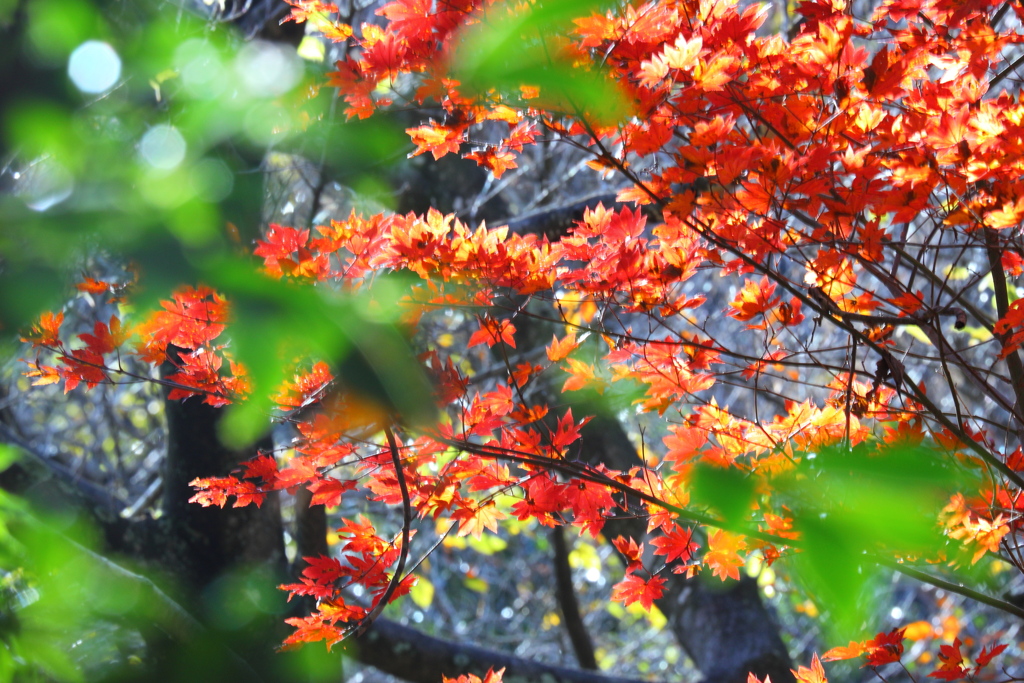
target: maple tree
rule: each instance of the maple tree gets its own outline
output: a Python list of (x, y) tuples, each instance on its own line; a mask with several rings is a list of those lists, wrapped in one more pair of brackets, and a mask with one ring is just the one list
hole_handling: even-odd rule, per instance
[[(60, 313), (45, 313), (24, 339), (57, 359), (27, 361), (34, 383), (92, 387), (129, 380), (120, 358), (175, 365), (161, 380), (172, 398), (261, 415), (269, 406), (298, 432), (286, 454), (265, 452), (232, 473), (194, 479), (193, 503), (204, 506), (260, 506), (271, 492), (309, 490), (312, 505), (336, 506), (347, 495), (364, 495), (403, 510), (399, 533), (384, 533), (367, 518), (343, 520), (337, 556), (314, 557), (286, 592), (317, 599), (313, 613), (292, 619), (285, 647), (358, 635), (416, 583), (411, 539), (442, 524), (446, 535), (482, 537), (512, 518), (599, 536), (616, 516), (644, 516), (651, 539), (613, 538), (627, 570), (610, 597), (651, 609), (674, 573), (737, 580), (752, 557), (793, 570), (845, 634), (863, 620), (859, 597), (879, 565), (1024, 617), (1018, 605), (951, 579), (946, 572), (998, 560), (1024, 572), (1015, 539), (1021, 520), (1024, 312), (1014, 283), (1024, 272), (1020, 175), (1022, 105), (1006, 85), (1015, 79), (1024, 10), (1011, 3), (893, 0), (860, 17), (841, 0), (807, 0), (789, 37), (762, 31), (767, 8), (701, 0), (586, 7), (573, 3), (389, 2), (378, 11), (383, 24), (346, 25), (333, 4), (292, 0), (292, 19), (349, 48), (327, 77), (350, 120), (368, 119), (399, 105), (436, 111), (406, 130), (415, 156), (462, 155), (501, 179), (537, 141), (560, 141), (587, 153), (589, 169), (621, 180), (617, 193), (590, 204), (570, 229), (551, 235), (467, 222), (439, 211), (340, 215), (310, 229), (272, 224), (253, 249), (272, 285), (254, 292), (226, 277), (183, 288), (141, 321), (115, 315), (69, 340)], [(253, 299), (293, 300), (305, 314), (321, 304), (362, 329), (341, 335), (300, 315), (291, 320), (315, 341), (259, 351), (288, 354), (288, 370), (251, 370)], [(580, 450), (581, 434), (603, 403), (664, 426), (633, 468), (589, 462)], [(873, 668), (902, 661), (904, 632), (898, 630), (827, 652), (792, 674), (800, 681), (825, 681), (823, 661), (861, 657)], [(937, 646), (935, 678), (972, 678), (1008, 645), (988, 642), (970, 664), (958, 639)], [(481, 363), (497, 359), (499, 379), (476, 377)], [(521, 353), (541, 336), (550, 340), (543, 356)], [(112, 288), (95, 278), (81, 285), (97, 296)], [(352, 598), (357, 585), (371, 600)]]

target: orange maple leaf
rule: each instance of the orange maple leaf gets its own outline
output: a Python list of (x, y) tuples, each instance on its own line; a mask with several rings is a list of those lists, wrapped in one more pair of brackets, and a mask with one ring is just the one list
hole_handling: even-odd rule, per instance
[(745, 565), (745, 561), (738, 553), (746, 548), (745, 537), (719, 529), (708, 540), (707, 551), (704, 556), (704, 563), (713, 570), (713, 575), (723, 579), (730, 578), (736, 580), (740, 578), (739, 569)]
[(827, 678), (820, 660), (815, 653), (812, 658), (811, 668), (801, 666), (793, 673), (797, 681), (801, 683), (827, 683)]
[(297, 23), (302, 23), (321, 15), (340, 12), (338, 8), (334, 3), (325, 3), (318, 0), (285, 0), (288, 4), (292, 5), (291, 13), (280, 22), (285, 23), (289, 21), (293, 21)]
[(485, 318), (481, 320), (481, 328), (474, 333), (469, 339), (467, 348), (471, 348), (482, 343), (486, 344), (489, 348), (499, 341), (509, 345), (510, 347), (515, 348), (516, 344), (513, 336), (516, 330), (515, 326), (509, 320), (503, 320), (499, 321), (489, 318)]
[(822, 660), (827, 661), (835, 661), (852, 659), (864, 655), (868, 648), (865, 643), (851, 640), (847, 646), (838, 646), (829, 650), (822, 656)]
[(75, 286), (78, 291), (87, 292), (93, 294), (98, 294), (106, 292), (110, 290), (111, 286), (109, 283), (89, 277), (84, 277), (86, 278)]
[(613, 587), (612, 600), (622, 601), (627, 606), (639, 601), (646, 610), (651, 610), (654, 601), (661, 597), (664, 592), (664, 587), (667, 581), (664, 577), (654, 576), (646, 581), (635, 574), (629, 574), (620, 582)]
[(565, 359), (569, 366), (566, 370), (572, 375), (567, 379), (562, 388), (562, 392), (566, 392), (581, 389), (592, 383), (597, 381), (594, 366), (570, 357)]
[(465, 126), (460, 126), (453, 128), (431, 122), (431, 124), (410, 128), (405, 131), (410, 137), (413, 143), (417, 145), (417, 149), (407, 155), (411, 158), (427, 152), (431, 152), (435, 160), (439, 159), (449, 153), (457, 153), (465, 137)]
[(495, 179), (499, 179), (506, 170), (518, 167), (515, 156), (511, 151), (489, 148), (488, 149), (480, 150), (463, 155), (463, 158), (470, 159), (476, 161), (478, 165), (486, 168), (491, 171)]
[[(744, 287), (738, 294), (735, 300), (730, 303), (732, 310), (728, 311), (729, 316), (741, 321), (747, 321), (764, 314), (779, 304), (782, 299), (774, 296), (776, 285), (763, 277), (759, 283), (749, 280), (745, 282)], [(764, 328), (765, 322), (755, 325), (751, 328)]]
[(728, 71), (738, 62), (737, 58), (731, 55), (719, 55), (706, 62), (701, 62), (694, 71), (694, 84), (706, 91), (717, 91), (723, 89), (725, 85), (732, 80), (732, 76)]
[(451, 518), (459, 523), (458, 536), (465, 536), (470, 534), (475, 538), (479, 539), (485, 529), (490, 530), (493, 534), (498, 532), (497, 522), (507, 516), (496, 507), (492, 500), (479, 505), (470, 501), (451, 514)]
[(906, 292), (897, 297), (888, 300), (898, 309), (900, 316), (914, 315), (923, 305), (922, 294), (919, 289), (916, 293)]
[(442, 683), (501, 683), (505, 669), (504, 667), (496, 671), (489, 669), (483, 680), (474, 674), (467, 674), (461, 675), (456, 678), (452, 678), (442, 675)]
[(25, 336), (21, 337), (21, 341), (26, 342), (30, 342), (35, 346), (56, 346), (60, 344), (59, 329), (64, 319), (64, 313), (61, 311), (55, 314), (51, 312), (44, 312), (40, 317), (39, 321), (33, 325), (31, 329)]
[(672, 433), (662, 438), (668, 450), (664, 460), (679, 465), (685, 465), (697, 455), (702, 447), (707, 443), (708, 437), (707, 430), (692, 427), (676, 426), (672, 428)]
[(571, 351), (578, 347), (578, 344), (575, 337), (575, 332), (571, 332), (561, 340), (554, 336), (551, 344), (546, 349), (547, 356), (551, 362), (557, 362), (567, 357)]

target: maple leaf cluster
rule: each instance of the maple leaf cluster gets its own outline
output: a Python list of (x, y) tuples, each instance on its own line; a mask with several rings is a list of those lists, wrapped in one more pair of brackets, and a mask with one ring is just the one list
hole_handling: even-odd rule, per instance
[[(234, 362), (223, 343), (215, 343), (224, 331), (228, 320), (228, 306), (224, 297), (207, 287), (184, 286), (162, 303), (162, 309), (133, 325), (124, 325), (120, 316), (114, 315), (107, 321), (95, 321), (92, 332), (76, 334), (79, 344), (65, 344), (60, 335), (64, 317), (63, 312), (43, 314), (39, 322), (21, 339), (37, 347), (52, 350), (58, 366), (48, 366), (29, 362), (35, 386), (63, 381), (65, 394), (82, 384), (89, 388), (122, 380), (150, 380), (150, 377), (134, 377), (116, 360), (123, 355), (133, 355), (145, 365), (159, 365), (166, 362), (173, 366), (163, 383), (170, 388), (169, 398), (173, 400), (199, 396), (210, 406), (224, 406), (247, 395), (251, 390), (244, 367)], [(80, 290), (96, 293), (110, 289), (90, 278)]]
[[(831, 649), (821, 658), (825, 661), (845, 660), (865, 656), (864, 667), (879, 667), (899, 662), (904, 653), (903, 641), (907, 638), (908, 627), (877, 634), (874, 638), (861, 642), (851, 641), (848, 645)], [(974, 666), (970, 666), (961, 649), (963, 644), (959, 637), (953, 637), (952, 642), (941, 646), (937, 657), (938, 663), (936, 670), (928, 674), (929, 677), (951, 681), (955, 680), (972, 679), (998, 655), (1007, 648), (1007, 643), (983, 648), (977, 655)]]

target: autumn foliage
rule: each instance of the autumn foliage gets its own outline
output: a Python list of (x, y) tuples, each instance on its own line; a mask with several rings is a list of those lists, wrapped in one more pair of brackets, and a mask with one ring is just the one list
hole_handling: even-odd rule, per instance
[[(855, 16), (842, 0), (808, 0), (799, 4), (800, 23), (786, 36), (766, 29), (767, 8), (706, 0), (624, 3), (529, 24), (549, 3), (397, 0), (380, 9), (381, 25), (339, 25), (334, 5), (292, 0), (291, 17), (352, 48), (328, 76), (350, 118), (369, 118), (399, 101), (436, 112), (407, 131), (414, 155), (462, 155), (502, 178), (529, 145), (554, 139), (589, 151), (592, 170), (619, 180), (617, 202), (594, 206), (566, 235), (522, 234), (501, 226), (469, 225), (452, 215), (347, 215), (307, 230), (273, 224), (254, 249), (266, 275), (306, 287), (335, 288), (372, 299), (385, 273), (412, 273), (399, 303), (400, 324), (417, 341), (420, 360), (432, 380), (440, 417), (434, 424), (413, 424), (347, 385), (330, 358), (299, 359), (291, 380), (275, 390), (276, 418), (293, 421), (298, 434), (289, 457), (265, 453), (231, 476), (194, 481), (199, 505), (259, 505), (268, 491), (309, 488), (315, 504), (336, 506), (344, 495), (364, 495), (407, 510), (413, 523), (396, 536), (382, 534), (367, 518), (344, 520), (338, 557), (310, 557), (299, 582), (283, 588), (319, 599), (315, 613), (295, 620), (287, 644), (343, 639), (414, 583), (415, 575), (402, 573), (411, 532), (428, 533), (440, 519), (457, 535), (494, 534), (506, 517), (572, 527), (596, 536), (617, 512), (648, 514), (652, 554), (638, 538), (614, 540), (628, 567), (611, 598), (650, 607), (662, 595), (666, 571), (737, 579), (752, 554), (767, 559), (814, 557), (815, 514), (797, 490), (819, 453), (832, 453), (831, 474), (846, 468), (841, 453), (857, 452), (871, 468), (895, 448), (923, 447), (929, 462), (955, 482), (926, 512), (936, 543), (901, 548), (899, 534), (859, 539), (855, 552), (889, 560), (928, 581), (930, 567), (970, 566), (993, 554), (1024, 570), (1020, 553), (1005, 540), (1021, 529), (1024, 309), (1014, 283), (1022, 273), (1024, 105), (1008, 90), (1024, 12), (1018, 4), (945, 0), (886, 0), (869, 16)], [(231, 349), (231, 301), (205, 286), (180, 288), (158, 311), (140, 320), (112, 318), (67, 341), (60, 314), (46, 314), (25, 339), (56, 354), (56, 363), (29, 362), (36, 384), (63, 382), (66, 389), (126, 380), (120, 357), (178, 365), (164, 380), (173, 397), (221, 406), (243, 401), (254, 389)], [(564, 406), (558, 395), (603, 397), (657, 418), (668, 430), (644, 447), (645, 464), (624, 472), (582, 463), (576, 448), (588, 415)], [(525, 54), (550, 60), (523, 74), (493, 55), (469, 54), (490, 25), (510, 26)], [(900, 660), (903, 633), (895, 632), (826, 653), (822, 661), (863, 656), (870, 667)], [(1005, 646), (988, 646), (969, 664), (957, 641), (941, 646), (935, 677), (952, 680), (973, 675)], [(574, 91), (559, 92), (545, 76), (571, 74), (613, 85), (623, 116)], [(705, 498), (692, 479), (722, 474), (750, 484), (749, 495), (730, 511)], [(498, 381), (475, 380), (473, 367), (484, 358), (498, 358), (506, 370)], [(544, 355), (520, 353), (540, 328), (550, 340)], [(797, 679), (825, 681), (818, 658)], [(345, 589), (358, 583), (374, 598), (361, 604)], [(856, 508), (854, 495), (828, 504)]]

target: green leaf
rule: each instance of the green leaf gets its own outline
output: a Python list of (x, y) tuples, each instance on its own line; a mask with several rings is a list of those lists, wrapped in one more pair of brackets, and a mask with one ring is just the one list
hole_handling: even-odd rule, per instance
[(866, 598), (870, 593), (865, 587), (878, 576), (879, 569), (865, 554), (857, 537), (858, 529), (847, 520), (826, 517), (818, 519), (810, 516), (801, 516), (795, 525), (801, 530), (802, 550), (792, 558), (791, 563), (796, 575), (814, 599), (829, 612), (828, 626), (834, 639), (841, 639), (859, 630), (862, 623), (874, 613), (874, 606)]
[(417, 581), (410, 590), (410, 596), (413, 602), (422, 609), (426, 609), (432, 604), (435, 590), (433, 584), (425, 577), (421, 576), (417, 576)]
[(51, 678), (64, 683), (84, 683), (84, 677), (64, 647), (52, 641), (52, 634), (33, 629), (19, 636), (18, 643), (21, 657), (26, 661), (34, 665), (43, 671)]
[(572, 63), (560, 55), (562, 38), (571, 26), (571, 19), (589, 14), (598, 3), (576, 0), (555, 0), (536, 4), (528, 11), (518, 11), (508, 16), (476, 25), (466, 32), (464, 42), (453, 61), (457, 65), (455, 76), (467, 92), (482, 94), (495, 89), (514, 96), (522, 85), (540, 87), (540, 100), (530, 100), (531, 105), (545, 107), (605, 124), (626, 119), (631, 115), (624, 92), (596, 65), (591, 69)]
[(749, 513), (754, 491), (754, 479), (736, 468), (724, 468), (702, 463), (695, 467), (691, 480), (691, 500), (694, 505), (706, 507), (714, 511), (728, 524), (734, 524), (742, 521)]
[(798, 468), (771, 481), (779, 502), (791, 508), (795, 529), (801, 533), (801, 551), (790, 560), (797, 574), (831, 616), (830, 626), (849, 636), (872, 612), (867, 585), (876, 578), (878, 570), (872, 556), (879, 553), (887, 557), (933, 556), (945, 543), (937, 517), (954, 487), (969, 475), (933, 449), (906, 445), (874, 447), (863, 445), (853, 448), (827, 448), (805, 455)]
[(411, 424), (427, 424), (435, 421), (436, 413), (431, 386), (407, 339), (392, 322), (395, 313), (364, 298), (271, 279), (253, 271), (241, 260), (221, 259), (205, 265), (206, 279), (228, 296), (232, 305), (231, 348), (237, 359), (249, 368), (254, 390), (249, 400), (230, 407), (221, 426), (223, 439), (232, 446), (250, 443), (265, 432), (269, 415), (273, 407), (270, 396), (292, 370), (296, 358), (309, 357), (333, 361), (334, 368), (346, 390)]
[(488, 592), (489, 585), (484, 579), (477, 577), (466, 577), (464, 581), (465, 586), (472, 591), (484, 594)]

